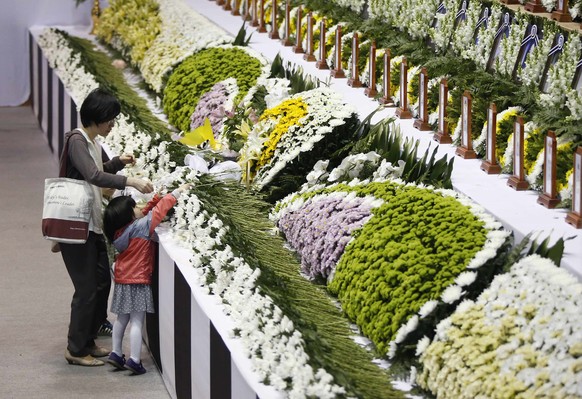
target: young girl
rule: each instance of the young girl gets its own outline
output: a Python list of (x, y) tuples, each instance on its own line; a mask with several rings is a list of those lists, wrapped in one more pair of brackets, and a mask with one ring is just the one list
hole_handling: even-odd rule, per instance
[[(113, 326), (112, 339), (112, 349), (107, 362), (119, 369), (127, 369), (136, 374), (144, 374), (146, 370), (141, 363), (142, 328), (146, 312), (154, 313), (154, 307), (151, 289), (151, 283), (155, 256), (154, 252), (155, 248), (153, 241), (155, 228), (159, 225), (168, 212), (176, 203), (178, 196), (190, 186), (186, 184), (161, 198), (156, 196), (143, 210), (137, 207), (135, 202), (130, 196), (121, 196), (112, 199), (106, 207), (104, 215), (104, 232), (119, 253), (115, 262), (114, 279), (115, 285), (111, 307), (111, 312), (118, 316)], [(125, 330), (130, 320), (130, 357), (126, 362), (122, 350), (122, 342)]]

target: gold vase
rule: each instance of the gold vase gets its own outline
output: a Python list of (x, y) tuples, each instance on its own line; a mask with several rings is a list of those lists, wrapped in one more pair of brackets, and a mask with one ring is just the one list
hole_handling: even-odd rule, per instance
[(98, 0), (93, 0), (93, 5), (91, 11), (92, 25), (91, 34), (95, 34), (95, 31), (99, 21), (100, 13), (100, 1)]

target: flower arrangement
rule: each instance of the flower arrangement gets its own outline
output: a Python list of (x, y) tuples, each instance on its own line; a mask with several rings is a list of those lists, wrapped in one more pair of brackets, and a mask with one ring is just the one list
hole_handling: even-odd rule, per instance
[(43, 50), (43, 54), (46, 58), (50, 67), (53, 68), (65, 87), (69, 88), (68, 93), (76, 104), (81, 104), (85, 97), (93, 90), (100, 86), (91, 73), (87, 72), (82, 62), (80, 54), (73, 51), (62, 31), (52, 28), (46, 28), (38, 38), (38, 44)]
[(510, 77), (512, 74), (515, 67), (518, 55), (521, 47), (521, 43), (525, 33), (528, 24), (527, 20), (519, 10), (518, 11), (509, 26), (509, 33), (501, 39), (499, 46), (499, 55), (495, 58), (494, 67), (495, 72)]
[(458, 5), (456, 0), (444, 0), (439, 7), (444, 7), (444, 13), (438, 12), (434, 15), (437, 21), (435, 26), (431, 26), (428, 31), (428, 35), (435, 49), (435, 52), (441, 54), (445, 53), (451, 43), (451, 37), (453, 35)]
[(301, 260), (302, 272), (313, 280), (325, 281), (333, 272), (339, 259), (350, 240), (353, 231), (361, 227), (371, 216), (371, 209), (381, 202), (372, 197), (357, 198), (354, 193), (340, 192), (335, 192), (328, 194), (322, 194), (312, 197), (304, 202), (294, 203), (292, 209), (285, 208), (285, 212), (278, 216), (278, 227), (291, 247), (300, 255)]
[(406, 30), (411, 37), (415, 39), (421, 38), (425, 38), (428, 32), (435, 15), (439, 2), (438, 0), (404, 0), (401, 5), (399, 17), (396, 22), (400, 28)]
[(576, 278), (550, 261), (537, 255), (531, 255), (514, 264), (508, 273), (497, 276), (489, 287), (474, 301), (463, 301), (453, 315), (439, 323), (435, 337), (431, 342), (427, 337), (417, 347), (423, 369), (416, 378), (419, 384), (441, 398), (510, 397), (551, 397), (560, 398), (575, 397), (580, 394), (580, 379), (582, 375), (580, 360), (582, 353), (580, 325), (582, 287)]
[[(299, 100), (307, 106), (307, 114), (297, 120), (297, 124), (289, 127), (290, 131), (283, 135), (271, 150), (274, 150), (269, 162), (259, 169), (253, 183), (256, 188), (260, 190), (271, 183), (279, 173), (290, 167), (302, 169), (301, 179), (305, 178), (307, 171), (311, 169), (318, 159), (327, 159), (335, 150), (340, 148), (352, 133), (357, 118), (353, 107), (345, 103), (340, 94), (328, 88), (319, 88), (305, 92), (296, 94), (286, 101), (295, 102)], [(282, 115), (267, 110), (268, 114), (264, 119), (278, 118)], [(311, 152), (312, 156), (306, 156)]]
[[(509, 107), (509, 108), (498, 113), (496, 119), (496, 157), (498, 162), (502, 167), (506, 164), (506, 160), (511, 158), (507, 156), (506, 151), (510, 146), (512, 149), (512, 145), (508, 144), (508, 140), (513, 134), (515, 117), (520, 115), (523, 110), (521, 107)], [(482, 156), (486, 153), (486, 142), (488, 125), (488, 121), (486, 120), (478, 138), (474, 140), (473, 145), (476, 152)]]
[(124, 56), (129, 58), (133, 66), (140, 66), (146, 53), (160, 32), (162, 23), (159, 13), (159, 5), (157, 1), (153, 0), (140, 0), (136, 1), (118, 0), (110, 1), (109, 7), (104, 9), (99, 18), (99, 23), (96, 27), (95, 32), (98, 38), (111, 45), (123, 54)]
[(580, 51), (581, 47), (580, 36), (572, 33), (568, 38), (565, 44), (561, 55), (557, 62), (551, 65), (547, 74), (545, 86), (539, 100), (539, 104), (543, 107), (553, 108), (560, 107), (565, 100), (567, 94), (571, 89), (572, 80), (573, 80), (577, 63), (580, 57)]
[[(328, 287), (331, 292), (337, 295), (347, 316), (358, 324), (364, 335), (370, 338), (379, 352), (394, 357), (399, 348), (412, 345), (418, 337), (420, 324), (423, 330), (430, 331), (430, 323), (435, 322), (428, 317), (437, 307), (442, 308), (453, 304), (470, 291), (472, 282), (487, 280), (499, 250), (507, 244), (509, 232), (501, 230), (501, 225), (476, 206), (456, 193), (446, 190), (433, 190), (412, 185), (402, 185), (396, 181), (388, 181), (381, 183), (372, 183), (358, 187), (338, 185), (336, 190), (356, 190), (359, 196), (371, 195), (385, 202), (372, 211), (373, 216), (357, 233), (345, 250), (337, 266), (334, 277)], [(462, 237), (470, 237), (471, 244)]]
[(541, 81), (544, 70), (550, 49), (551, 49), (555, 33), (556, 33), (554, 25), (546, 24), (545, 23), (543, 31), (544, 36), (536, 46), (531, 50), (527, 56), (525, 67), (518, 65), (517, 76), (525, 86), (538, 86)]
[(260, 120), (273, 120), (273, 127), (264, 145), (264, 148), (256, 164), (253, 168), (255, 172), (263, 167), (270, 162), (280, 141), (284, 134), (293, 134), (295, 129), (302, 127), (299, 121), (307, 115), (307, 104), (303, 102), (301, 98), (292, 98), (283, 102), (279, 105), (273, 108), (267, 110), (261, 115)]
[(163, 106), (170, 122), (180, 130), (188, 130), (190, 125), (190, 118), (199, 100), (200, 96), (212, 88), (215, 84), (228, 78), (235, 78), (239, 89), (238, 100), (245, 96), (254, 85), (260, 76), (269, 76), (269, 67), (266, 60), (260, 55), (250, 51), (245, 47), (223, 46), (202, 50), (187, 59), (174, 69), (164, 90)]
[(210, 121), (215, 139), (218, 139), (222, 137), (223, 120), (228, 109), (232, 109), (234, 99), (238, 93), (238, 87), (234, 78), (230, 78), (222, 82), (216, 84), (206, 93), (202, 95), (191, 117), (190, 130), (193, 130), (203, 125), (207, 117)]
[(342, 160), (341, 164), (328, 173), (327, 168), (330, 161), (318, 161), (307, 177), (307, 182), (299, 192), (291, 194), (277, 203), (270, 217), (276, 224), (289, 244), (301, 257), (302, 272), (311, 279), (317, 281), (325, 281), (334, 273), (336, 265), (354, 231), (363, 225), (371, 216), (371, 210), (383, 202), (372, 197), (357, 197), (354, 192), (335, 191), (328, 193), (322, 192), (313, 196), (312, 191), (320, 187), (321, 183), (332, 184), (354, 181), (367, 172), (378, 170), (375, 174), (383, 173), (383, 178), (390, 174), (399, 177), (403, 168), (394, 168), (384, 160), (380, 164), (380, 155), (372, 151), (366, 154), (357, 154), (348, 156)]
[(158, 0), (159, 6), (159, 14), (162, 21), (161, 31), (144, 55), (140, 70), (144, 79), (151, 89), (160, 94), (162, 93), (169, 74), (176, 66), (192, 55), (203, 49), (231, 43), (234, 39), (222, 29), (201, 15), (193, 11), (191, 7), (181, 0)]
[(460, 55), (464, 58), (471, 59), (471, 57), (464, 56), (468, 49), (475, 47), (475, 31), (479, 22), (481, 22), (479, 29), (485, 29), (486, 21), (480, 21), (480, 17), (482, 5), (479, 1), (470, 1), (467, 7), (464, 20), (460, 21), (456, 29), (452, 31), (452, 36), (450, 41), (450, 45), (454, 53)]
[(476, 41), (471, 41), (465, 49), (460, 52), (461, 56), (465, 59), (472, 60), (484, 70), (487, 66), (490, 54), (493, 47), (494, 41), (498, 26), (497, 26), (502, 14), (502, 9), (500, 5), (494, 2), (489, 8), (485, 8), (487, 11), (487, 15), (482, 17), (484, 21), (478, 21), (476, 28)]

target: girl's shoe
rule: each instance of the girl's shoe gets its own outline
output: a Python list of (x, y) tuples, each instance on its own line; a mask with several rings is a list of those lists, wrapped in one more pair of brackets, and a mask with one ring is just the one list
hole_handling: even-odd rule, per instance
[(115, 353), (116, 352), (111, 352), (107, 360), (107, 364), (108, 363), (115, 367), (116, 369), (121, 370), (125, 369), (125, 366), (124, 368), (126, 362), (125, 357), (124, 355), (120, 356)]
[(131, 358), (129, 358), (125, 364), (124, 368), (133, 372), (133, 374), (139, 375), (144, 374), (146, 373), (146, 369), (143, 366), (141, 360), (139, 364), (138, 364)]

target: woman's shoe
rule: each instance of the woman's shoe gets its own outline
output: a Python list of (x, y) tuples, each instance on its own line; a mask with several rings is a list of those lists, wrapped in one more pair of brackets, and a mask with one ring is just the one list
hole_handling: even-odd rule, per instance
[(124, 370), (126, 361), (124, 355), (120, 356), (115, 353), (116, 352), (111, 352), (107, 360), (107, 362), (119, 370)]
[(107, 349), (96, 345), (88, 349), (91, 356), (96, 357), (103, 357), (109, 355), (110, 351)]
[(138, 364), (131, 358), (129, 358), (125, 364), (124, 368), (133, 372), (133, 374), (141, 375), (146, 373), (146, 369), (143, 366), (141, 362)]
[(77, 357), (72, 355), (67, 348), (65, 354), (65, 358), (69, 364), (76, 365), (91, 367), (100, 366), (104, 365), (104, 362), (89, 355), (82, 357)]

